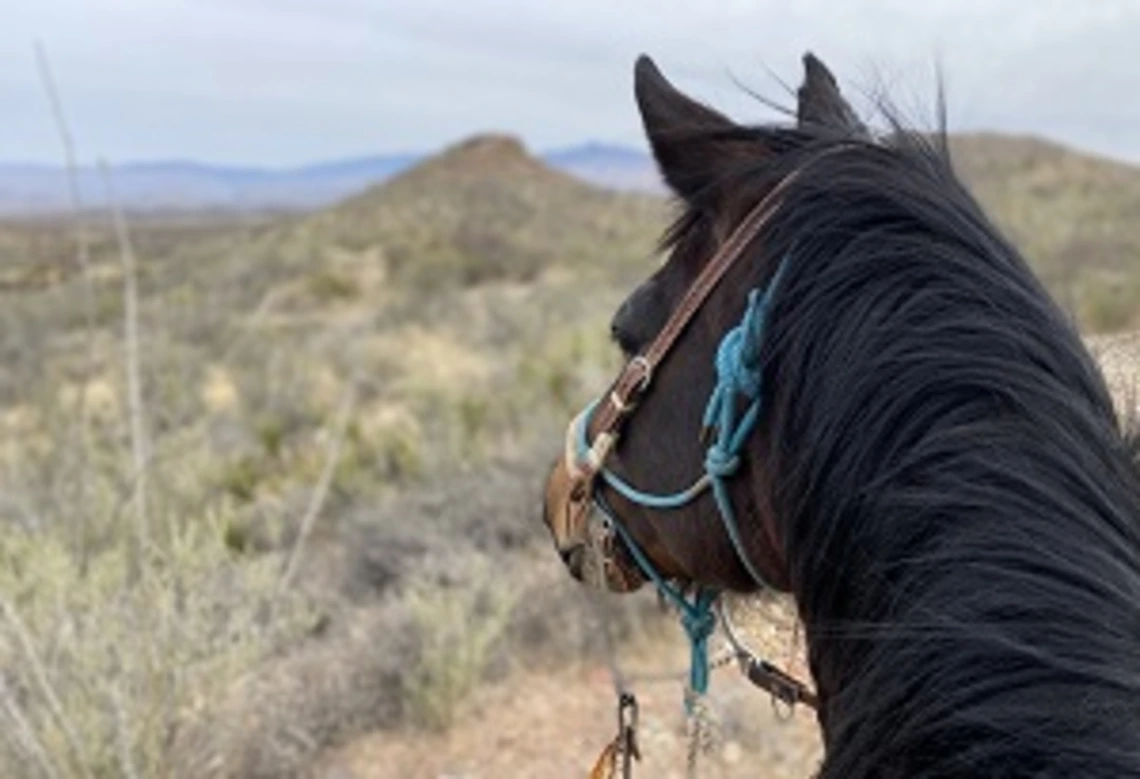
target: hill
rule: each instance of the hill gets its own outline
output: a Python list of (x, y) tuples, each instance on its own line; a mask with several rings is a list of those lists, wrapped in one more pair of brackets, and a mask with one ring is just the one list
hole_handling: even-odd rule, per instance
[[(275, 169), (218, 165), (178, 160), (127, 163), (116, 167), (116, 196), (124, 209), (143, 214), (171, 211), (230, 211), (309, 210), (324, 207), (375, 182), (382, 181), (415, 164), (423, 155), (393, 154), (332, 161), (293, 168)], [(0, 164), (0, 215), (15, 216), (59, 215), (70, 209), (65, 171), (53, 165)], [(90, 208), (106, 208), (105, 189), (98, 169), (85, 165), (76, 172), (83, 203)]]
[[(957, 166), (978, 197), (1024, 250), (1053, 291), (1088, 327), (1110, 329), (1127, 326), (1132, 318), (1132, 302), (1140, 292), (1140, 167), (1088, 154), (1037, 138), (980, 133), (955, 135), (951, 140)], [(494, 264), (513, 251), (531, 256), (520, 265), (543, 263), (543, 248), (561, 240), (559, 219), (547, 219), (540, 231), (553, 239), (530, 247), (516, 229), (517, 245), (497, 248), (488, 242), (487, 220), (472, 214), (460, 217), (454, 206), (423, 204), (435, 184), (426, 181), (452, 164), (436, 155), (402, 154), (349, 159), (283, 170), (226, 167), (174, 161), (125, 165), (116, 172), (123, 207), (147, 216), (145, 222), (170, 221), (162, 214), (190, 210), (209, 223), (211, 210), (218, 215), (264, 211), (333, 208), (333, 214), (320, 214), (290, 235), (303, 241), (306, 228), (346, 246), (363, 245), (394, 221), (441, 217), (451, 234), (447, 249), (431, 254), (446, 265), (481, 243), (489, 274), (499, 273)], [(589, 142), (537, 155), (528, 173), (504, 161), (503, 175), (516, 175), (517, 193), (504, 192), (489, 201), (471, 200), (484, 209), (499, 209), (492, 217), (520, 225), (532, 216), (522, 196), (531, 183), (541, 187), (554, 171), (609, 190), (660, 195), (662, 190), (655, 168), (643, 150)], [(66, 206), (63, 172), (51, 167), (0, 165), (0, 214), (57, 213)], [(0, 265), (9, 285), (27, 277), (58, 278), (70, 255), (67, 242), (46, 238), (33, 227), (34, 241), (26, 240), (26, 225), (0, 225)], [(577, 225), (583, 230), (624, 230), (617, 222), (640, 222), (630, 232), (643, 234), (645, 215), (656, 224), (659, 216), (643, 204), (631, 210), (623, 205), (607, 227), (586, 219)], [(554, 204), (569, 220), (587, 188), (574, 189), (564, 175), (560, 189), (565, 195)], [(93, 170), (79, 171), (86, 202), (100, 206), (102, 189)], [(403, 238), (392, 242), (393, 263), (423, 248), (407, 229)], [(15, 272), (9, 266), (20, 249), (32, 268)], [(439, 191), (462, 203), (465, 196), (444, 185)], [(454, 158), (467, 144), (459, 143), (442, 157)], [(416, 194), (417, 180), (427, 187)], [(110, 233), (101, 233), (105, 248)]]
[(559, 263), (582, 267), (610, 265), (615, 268), (647, 258), (665, 212), (662, 202), (646, 197), (600, 190), (550, 168), (529, 154), (517, 140), (506, 136), (484, 135), (462, 142), (406, 172), (328, 209), (292, 224), (274, 237), (286, 245), (383, 252), (387, 270), (399, 283), (413, 283), (419, 287), (474, 283), (491, 279), (529, 280), (543, 269)]
[[(328, 207), (371, 186), (378, 185), (435, 155), (426, 151), (356, 157), (285, 168), (241, 167), (177, 160), (128, 163), (116, 166), (117, 198), (124, 209), (142, 215), (176, 211), (225, 211), (229, 212), (308, 211)], [(540, 157), (548, 167), (572, 174), (597, 185), (622, 190), (660, 191), (654, 172), (643, 152), (618, 146), (593, 143), (549, 151)], [(64, 215), (70, 208), (65, 171), (55, 166), (0, 163), (0, 216), (15, 217)], [(76, 172), (83, 203), (90, 208), (106, 208), (105, 189), (97, 169), (84, 165)]]
[(1140, 294), (1140, 167), (1075, 151), (1040, 139), (986, 134), (954, 136), (951, 149), (959, 172), (991, 214), (1021, 248), (1055, 295), (1088, 327), (1096, 330), (1117, 329), (1134, 323)]
[(575, 176), (590, 183), (622, 191), (639, 191), (653, 193), (664, 193), (664, 186), (653, 163), (643, 150), (598, 143), (589, 143), (552, 151), (542, 156), (547, 165)]
[[(502, 136), (482, 136), (459, 145), (333, 208), (302, 219), (278, 235), (284, 246), (337, 247), (352, 250), (383, 246), (388, 268), (403, 280), (450, 277), (471, 282), (482, 276), (522, 279), (559, 258), (595, 266), (600, 244), (609, 257), (643, 260), (665, 218), (665, 209), (651, 198), (582, 185), (580, 176), (609, 181), (656, 181), (651, 161), (640, 153), (592, 145), (559, 153), (558, 162), (578, 175), (560, 173)], [(1133, 324), (1140, 295), (1140, 167), (1090, 155), (1039, 139), (991, 134), (954, 135), (951, 145), (956, 169), (999, 225), (1019, 245), (1049, 288), (1085, 327), (1095, 330), (1121, 329)]]

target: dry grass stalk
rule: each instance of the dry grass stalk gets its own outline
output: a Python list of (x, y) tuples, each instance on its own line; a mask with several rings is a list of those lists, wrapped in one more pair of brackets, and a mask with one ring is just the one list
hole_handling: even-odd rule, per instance
[(289, 587), (296, 573), (306, 543), (326, 498), (339, 462), (348, 426), (356, 400), (356, 382), (350, 379), (344, 390), (334, 419), (333, 436), (330, 442), (323, 469), (301, 522), (296, 539), (277, 587), (278, 598)]
[(149, 448), (145, 430), (144, 409), (140, 372), (138, 320), (137, 264), (128, 226), (116, 196), (112, 171), (106, 161), (100, 161), (100, 169), (112, 214), (124, 276), (124, 328), (128, 410), (133, 468), (133, 480), (132, 501), (135, 512), (135, 546), (131, 564), (135, 576), (139, 573), (141, 556), (148, 547), (150, 531), (147, 513), (147, 468)]
[(41, 694), (58, 726), (66, 739), (73, 758), (78, 767), (80, 775), (88, 779), (94, 779), (89, 768), (90, 764), (73, 727), (65, 715), (59, 698), (48, 676), (44, 663), (37, 652), (32, 638), (11, 602), (0, 595), (0, 610), (11, 631), (15, 635)]
[[(79, 446), (75, 448), (74, 477), (78, 492), (77, 506), (88, 506), (91, 488), (89, 463), (91, 452), (91, 434), (87, 392), (96, 361), (94, 293), (90, 259), (90, 244), (83, 215), (83, 204), (78, 178), (78, 167), (74, 141), (48, 57), (42, 42), (36, 41), (34, 47), (36, 61), (43, 88), (50, 103), (53, 119), (60, 138), (64, 158), (76, 246), (76, 261), (82, 280), (82, 307), (87, 347), (80, 373), (77, 416)], [(89, 554), (84, 517), (76, 516), (71, 519), (75, 523), (76, 549), (81, 569), (86, 570)]]
[(34, 729), (7, 688), (2, 678), (0, 678), (0, 702), (3, 706), (4, 712), (15, 728), (4, 727), (2, 732), (23, 750), (26, 755), (32, 758), (42, 773), (50, 779), (62, 779), (62, 774), (51, 760), (47, 750), (37, 736)]

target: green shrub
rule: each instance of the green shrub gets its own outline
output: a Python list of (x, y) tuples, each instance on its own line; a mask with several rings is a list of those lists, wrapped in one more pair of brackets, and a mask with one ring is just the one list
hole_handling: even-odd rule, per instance
[[(0, 776), (31, 776), (31, 766), (50, 764), (60, 776), (161, 776), (171, 768), (167, 751), (172, 733), (195, 708), (224, 690), (277, 645), (300, 634), (314, 617), (302, 597), (289, 593), (274, 597), (280, 563), (273, 559), (233, 561), (225, 539), (226, 512), (211, 511), (190, 521), (162, 523), (176, 530), (166, 543), (144, 555), (135, 571), (126, 534), (90, 558), (83, 571), (65, 541), (51, 534), (36, 535), (4, 530), (0, 535), (0, 665), (10, 674), (0, 693), (0, 728), (14, 737), (0, 740)], [(266, 609), (272, 609), (273, 622), (265, 623)]]
[(443, 588), (437, 585), (413, 588), (408, 595), (415, 632), (419, 640), (419, 655), (405, 682), (407, 708), (414, 723), (433, 730), (446, 729), (453, 721), (460, 705), (482, 681), (495, 644), (502, 640), (508, 627), (515, 598), (501, 581), (483, 579), (462, 589)]
[(269, 414), (262, 414), (255, 423), (255, 433), (266, 456), (272, 459), (280, 459), (284, 442), (287, 435), (286, 423), (279, 415)]
[(359, 281), (345, 272), (331, 268), (325, 268), (311, 274), (307, 280), (307, 286), (310, 293), (320, 302), (348, 301), (358, 299), (362, 293)]
[(264, 460), (258, 456), (248, 455), (243, 455), (231, 461), (222, 468), (218, 478), (222, 489), (234, 497), (244, 502), (252, 501), (256, 496), (257, 489), (266, 477), (266, 466)]

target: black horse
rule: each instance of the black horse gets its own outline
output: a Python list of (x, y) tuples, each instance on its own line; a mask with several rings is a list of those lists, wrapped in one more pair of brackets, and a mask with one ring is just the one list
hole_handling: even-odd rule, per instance
[[(1117, 417), (1104, 381), (1070, 321), (955, 176), (944, 134), (915, 134), (897, 123), (875, 135), (857, 120), (827, 69), (809, 53), (794, 126), (743, 127), (678, 92), (645, 56), (635, 65), (636, 97), (656, 161), (684, 210), (666, 237), (668, 260), (620, 306), (611, 329), (630, 362), (613, 390), (572, 428), (566, 456), (547, 483), (546, 519), (572, 572), (581, 577), (593, 531), (582, 501), (602, 504), (621, 531), (608, 539), (605, 582), (616, 591), (638, 588), (650, 572), (696, 587), (753, 591), (763, 584), (792, 593), (805, 628), (826, 751), (820, 777), (1140, 777), (1140, 474), (1131, 437)], [(740, 420), (754, 404), (758, 412), (736, 447), (711, 464), (706, 406), (728, 386), (720, 405)], [(699, 473), (710, 475), (679, 499), (657, 507), (624, 485), (667, 493), (687, 487)], [(734, 327), (739, 336), (719, 374), (713, 368)], [(723, 274), (709, 280), (708, 263), (724, 261)], [(742, 369), (752, 381), (724, 384)]]

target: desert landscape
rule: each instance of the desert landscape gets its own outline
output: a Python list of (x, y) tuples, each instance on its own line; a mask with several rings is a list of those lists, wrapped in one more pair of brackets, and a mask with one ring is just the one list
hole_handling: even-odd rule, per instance
[[(318, 208), (127, 212), (117, 226), (111, 204), (79, 214), (9, 215), (0, 222), (0, 428), (0, 776), (18, 777), (581, 777), (614, 732), (613, 661), (628, 675), (642, 705), (643, 776), (683, 776), (687, 744), (681, 698), (685, 651), (680, 631), (649, 591), (627, 598), (588, 595), (565, 574), (539, 518), (539, 491), (545, 467), (558, 452), (563, 423), (609, 378), (620, 357), (608, 339), (608, 319), (627, 291), (655, 266), (655, 247), (673, 209), (654, 183), (649, 163), (557, 169), (510, 135), (485, 134), (384, 172), (367, 188)], [(952, 146), (961, 174), (1088, 336), (1126, 414), (1134, 411), (1140, 316), (1140, 169), (1029, 137), (955, 135)], [(809, 776), (820, 749), (809, 711), (779, 719), (767, 699), (726, 668), (715, 673), (711, 703), (718, 738), (702, 764), (709, 777)], [(762, 597), (736, 606), (756, 647), (803, 672), (790, 604)]]

